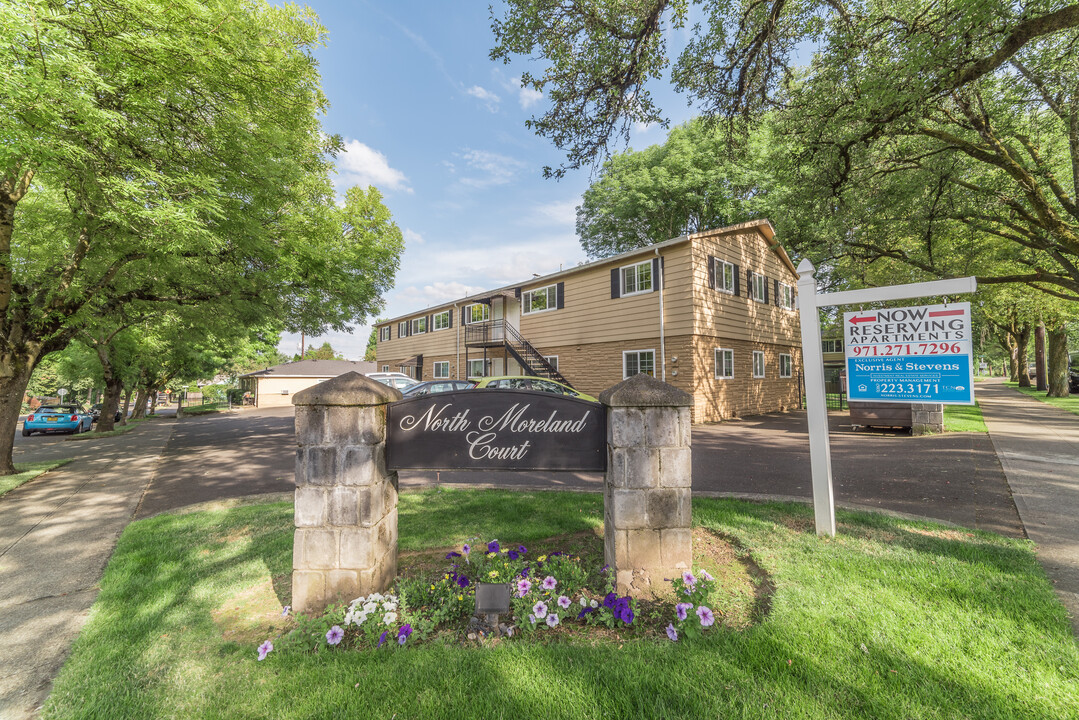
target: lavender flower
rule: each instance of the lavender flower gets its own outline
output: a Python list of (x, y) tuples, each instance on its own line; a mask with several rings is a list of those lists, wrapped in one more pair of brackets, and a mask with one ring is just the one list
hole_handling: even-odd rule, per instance
[(561, 608), (566, 609), (570, 606), (571, 602), (570, 598), (566, 596), (561, 596), (557, 599), (557, 603)]
[(291, 605), (286, 605), (283, 609), (281, 615), (281, 617), (287, 617), (291, 609)]
[(529, 617), (529, 622), (534, 625), (536, 624), (537, 619), (534, 614), (530, 614)]
[(517, 586), (518, 597), (522, 598), (527, 595), (531, 588), (531, 582), (526, 579), (522, 579), (518, 581)]
[(538, 601), (533, 608), (533, 612), (536, 617), (542, 619), (547, 615), (548, 607), (543, 601)]
[(701, 606), (697, 609), (696, 613), (700, 620), (702, 627), (711, 627), (714, 623), (714, 613), (707, 607)]
[(552, 576), (548, 576), (542, 581), (541, 585), (542, 589), (550, 591), (555, 589), (557, 585), (557, 580)]
[(683, 581), (687, 586), (692, 587), (696, 584), (697, 580), (694, 576), (690, 571), (687, 570), (683, 572), (682, 577)]
[(468, 544), (463, 544), (462, 551), (465, 557), (466, 562), (470, 563), (470, 553), (471, 549)]
[(687, 616), (687, 611), (693, 607), (692, 603), (678, 603), (676, 606), (676, 612), (680, 621), (686, 620)]
[(672, 642), (676, 642), (678, 639), (678, 635), (677, 631), (672, 624), (668, 624), (666, 629), (666, 633), (668, 637)]
[(343, 638), (344, 633), (341, 627), (334, 624), (326, 634), (326, 640), (329, 645), (333, 646), (339, 644)]
[(715, 579), (707, 571), (702, 569), (698, 572), (701, 578), (706, 581), (712, 581)]
[(383, 631), (380, 636), (378, 643), (379, 649), (386, 642), (388, 631)]
[(495, 540), (488, 543), (487, 547), (487, 551), (497, 553), (500, 551), (499, 541)]
[(397, 636), (399, 645), (404, 645), (408, 637), (412, 634), (412, 630), (411, 625), (406, 623), (407, 624), (402, 625), (398, 632)]
[(546, 624), (550, 627), (556, 627), (559, 623), (559, 618), (557, 614), (552, 613), (546, 617)]
[(258, 651), (258, 661), (263, 661), (268, 654), (273, 651), (273, 645), (270, 640), (266, 640), (264, 643), (259, 646)]

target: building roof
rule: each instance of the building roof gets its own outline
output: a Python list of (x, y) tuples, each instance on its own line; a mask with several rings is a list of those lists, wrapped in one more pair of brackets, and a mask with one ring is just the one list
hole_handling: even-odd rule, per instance
[(525, 284), (532, 286), (553, 281), (564, 276), (606, 264), (622, 262), (631, 257), (653, 253), (657, 250), (687, 242), (692, 238), (729, 234), (740, 231), (752, 229), (759, 230), (769, 243), (769, 247), (778, 255), (783, 263), (793, 274), (797, 275), (797, 271), (782, 245), (775, 238), (775, 228), (768, 219), (759, 219), (734, 225), (681, 236), (662, 242), (635, 249), (539, 277), (535, 277), (491, 290), (478, 293), (451, 301), (436, 304), (422, 311), (414, 310), (409, 313), (376, 323), (380, 327), (411, 318), (419, 313), (487, 300), (492, 297), (503, 294), (513, 295), (516, 288)]
[(239, 377), (290, 377), (313, 378), (333, 378), (352, 371), (364, 374), (376, 371), (376, 363), (368, 361), (329, 360), (302, 360), (294, 362), (286, 363), (242, 375)]

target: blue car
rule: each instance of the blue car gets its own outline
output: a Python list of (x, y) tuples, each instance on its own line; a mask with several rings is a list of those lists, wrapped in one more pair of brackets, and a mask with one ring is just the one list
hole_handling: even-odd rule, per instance
[(44, 433), (53, 432), (74, 434), (89, 431), (93, 421), (92, 416), (76, 404), (58, 405), (42, 406), (28, 415), (23, 424), (22, 435), (29, 436), (36, 432)]

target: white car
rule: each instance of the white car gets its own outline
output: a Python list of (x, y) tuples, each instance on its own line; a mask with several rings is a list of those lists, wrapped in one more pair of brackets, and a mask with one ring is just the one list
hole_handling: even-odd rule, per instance
[(367, 374), (367, 377), (384, 384), (402, 391), (418, 383), (419, 382), (400, 372), (376, 372)]

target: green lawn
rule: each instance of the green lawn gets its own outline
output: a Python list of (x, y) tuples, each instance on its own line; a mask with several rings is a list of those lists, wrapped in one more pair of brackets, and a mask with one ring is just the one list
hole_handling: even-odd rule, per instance
[(215, 403), (209, 403), (199, 406), (184, 407), (182, 413), (184, 415), (197, 415), (217, 413), (228, 408), (227, 402), (217, 402)]
[(944, 405), (944, 426), (946, 432), (989, 432), (984, 422), (980, 407), (976, 401), (974, 405)]
[(17, 474), (6, 476), (0, 476), (0, 496), (47, 472), (67, 464), (71, 460), (54, 460), (16, 465)]
[(1040, 401), (1062, 409), (1075, 414), (1079, 414), (1079, 394), (1073, 394), (1065, 398), (1053, 398), (1047, 397), (1045, 391), (1039, 391), (1032, 387), (1019, 387), (1017, 382), (1005, 381), (1005, 385), (1015, 390)]
[[(1075, 719), (1079, 705), (1079, 646), (1028, 541), (876, 515), (838, 512), (839, 536), (820, 540), (813, 532), (812, 510), (806, 506), (695, 499), (693, 522), (742, 547), (769, 574), (775, 590), (764, 620), (744, 630), (713, 629), (696, 643), (608, 635), (540, 642), (516, 639), (482, 649), (445, 641), (386, 652), (324, 651), (308, 654), (274, 654), (257, 663), (256, 645), (281, 631), (280, 608), (289, 602), (293, 526), (291, 503), (247, 506), (182, 515), (163, 515), (134, 523), (123, 533), (102, 581), (100, 594), (44, 709), (44, 718), (638, 718), (730, 718)], [(400, 496), (400, 548), (404, 559), (410, 551), (458, 546), (472, 536), (529, 544), (557, 535), (593, 531), (603, 523), (600, 495), (487, 491), (432, 491)]]
[(122, 425), (116, 424), (113, 430), (105, 432), (97, 432), (96, 429), (91, 432), (68, 436), (67, 440), (86, 440), (107, 437), (111, 437), (124, 434), (133, 430), (143, 422), (158, 419), (154, 416), (139, 418), (128, 418), (126, 424)]

